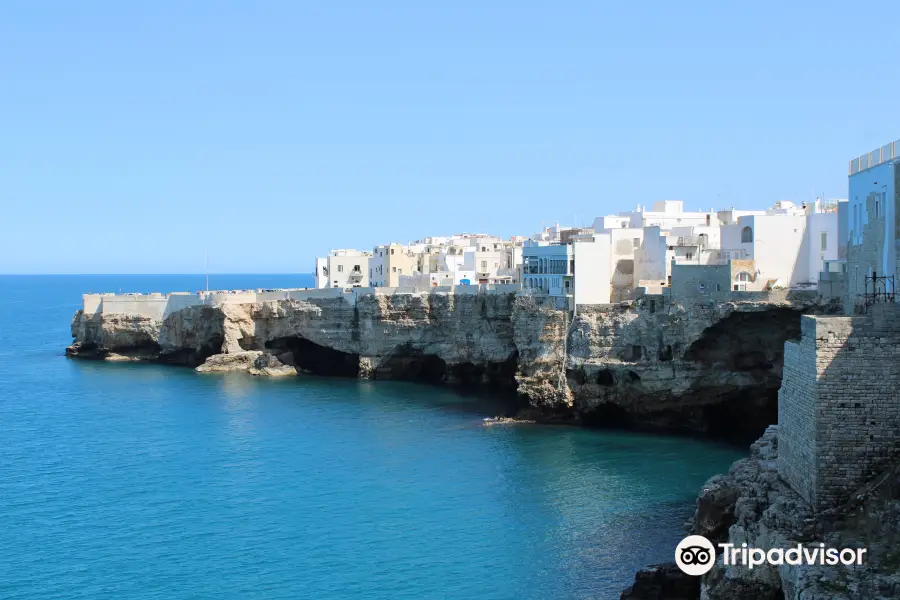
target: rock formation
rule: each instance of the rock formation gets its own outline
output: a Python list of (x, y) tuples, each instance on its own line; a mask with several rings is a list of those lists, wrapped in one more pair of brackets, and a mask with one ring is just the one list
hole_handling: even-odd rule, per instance
[[(192, 306), (175, 311), (160, 321), (133, 314), (76, 313), (71, 327), (75, 341), (67, 350), (68, 355), (89, 358), (150, 360), (198, 367), (212, 356), (254, 351), (280, 355), (289, 352), (297, 369), (317, 374), (495, 386), (518, 393), (523, 417), (711, 433), (719, 429), (731, 434), (739, 426), (755, 437), (775, 416), (784, 340), (799, 336), (799, 315), (804, 312), (825, 310), (809, 300), (785, 299), (769, 302), (667, 304), (661, 297), (615, 306), (580, 306), (574, 315), (557, 304), (557, 299), (509, 293), (450, 294), (446, 293), (362, 294), (352, 302), (340, 297)], [(247, 361), (219, 359), (200, 370), (240, 367)]]
[(198, 366), (195, 370), (202, 373), (225, 372), (246, 372), (252, 375), (277, 376), (292, 376), (298, 374), (290, 352), (283, 353), (277, 357), (268, 352), (252, 351), (241, 351), (229, 354), (217, 354), (209, 357), (202, 365)]
[[(709, 600), (884, 600), (900, 596), (900, 462), (893, 464), (854, 494), (848, 503), (829, 511), (817, 513), (778, 477), (776, 463), (778, 449), (777, 426), (771, 426), (751, 448), (750, 457), (734, 463), (727, 475), (716, 475), (704, 485), (697, 501), (697, 509), (689, 525), (691, 534), (703, 535), (713, 541), (764, 549), (796, 547), (799, 542), (816, 548), (821, 542), (830, 548), (867, 548), (864, 565), (761, 565), (750, 569), (741, 565), (724, 565), (720, 553), (713, 569), (701, 578), (685, 576), (672, 564), (654, 566), (639, 572), (634, 585), (621, 595), (623, 600), (684, 600), (690, 598)], [(692, 580), (698, 588), (694, 595), (683, 595)]]

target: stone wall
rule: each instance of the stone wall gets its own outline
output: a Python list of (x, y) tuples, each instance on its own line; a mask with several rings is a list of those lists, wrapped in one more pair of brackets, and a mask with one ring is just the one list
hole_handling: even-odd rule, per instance
[(869, 314), (863, 317), (803, 317), (801, 342), (785, 344), (786, 374), (779, 396), (779, 420), (780, 434), (779, 473), (798, 493), (818, 510), (825, 510), (843, 502), (900, 450), (897, 433), (900, 428), (900, 405), (897, 401), (897, 390), (900, 386), (900, 307), (884, 305), (870, 308)]
[(731, 288), (731, 265), (689, 265), (673, 263), (672, 268), (671, 297), (684, 301), (689, 301), (696, 298), (703, 298), (719, 300), (725, 300)]
[[(781, 429), (778, 438), (780, 447), (778, 468), (781, 476), (798, 494), (811, 504), (815, 503), (816, 477), (816, 390), (817, 328), (824, 320), (805, 315), (801, 320), (801, 340), (785, 342), (783, 379), (778, 402), (778, 421)], [(835, 317), (826, 321), (839, 329), (846, 318)]]

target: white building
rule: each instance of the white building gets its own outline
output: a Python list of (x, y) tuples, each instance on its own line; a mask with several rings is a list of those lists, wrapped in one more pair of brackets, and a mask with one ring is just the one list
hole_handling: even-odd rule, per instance
[(817, 284), (819, 272), (823, 270), (825, 261), (838, 259), (838, 214), (836, 209), (825, 212), (821, 203), (818, 201), (798, 207), (788, 202), (779, 202), (763, 215), (751, 215), (738, 217), (738, 223), (722, 227), (722, 260), (733, 259), (755, 260), (757, 279), (766, 285), (785, 287), (812, 287)]
[(330, 250), (328, 257), (316, 258), (315, 275), (316, 288), (338, 287), (342, 288), (351, 287), (369, 287), (369, 264), (372, 257), (371, 253), (348, 249)]
[(642, 245), (635, 250), (634, 273), (634, 287), (657, 287), (667, 285), (670, 280), (672, 264), (692, 264), (697, 265), (718, 264), (723, 259), (720, 252), (721, 232), (720, 227), (706, 226), (681, 226), (664, 231), (660, 226), (645, 227)]
[(495, 236), (463, 233), (450, 236), (432, 236), (403, 245), (397, 243), (375, 246), (369, 266), (369, 284), (376, 287), (421, 287), (451, 285), (469, 285), (519, 282), (521, 266), (521, 240), (507, 241)]
[(646, 227), (658, 226), (664, 229), (683, 226), (715, 226), (719, 225), (717, 213), (713, 210), (694, 212), (685, 212), (683, 200), (666, 200), (655, 202), (649, 211), (640, 205), (633, 211), (620, 213), (616, 215), (598, 217), (594, 220), (593, 227), (597, 232), (607, 232), (612, 229), (642, 229)]
[(375, 246), (370, 263), (370, 285), (374, 287), (400, 287), (400, 276), (413, 274), (419, 272), (419, 254), (411, 250), (409, 246), (396, 243)]
[(596, 233), (591, 236), (581, 236), (573, 241), (574, 267), (574, 302), (576, 307), (583, 304), (609, 304), (612, 300), (612, 296), (614, 288), (613, 263), (613, 246), (610, 233)]

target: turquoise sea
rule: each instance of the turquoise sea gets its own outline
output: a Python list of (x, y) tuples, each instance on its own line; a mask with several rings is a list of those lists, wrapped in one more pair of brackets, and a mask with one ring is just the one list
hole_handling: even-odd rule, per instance
[[(701, 483), (746, 453), (742, 450), (689, 439), (549, 426), (482, 427), (481, 418), (492, 413), (492, 399), (424, 385), (317, 378), (269, 380), (241, 375), (199, 375), (186, 368), (75, 361), (62, 356), (70, 338), (69, 323), (83, 292), (200, 290), (206, 283), (199, 276), (0, 276), (0, 598), (7, 600), (107, 599), (323, 599), (615, 599), (641, 566), (670, 559)], [(301, 275), (216, 276), (209, 281), (212, 288), (309, 286), (312, 277)]]

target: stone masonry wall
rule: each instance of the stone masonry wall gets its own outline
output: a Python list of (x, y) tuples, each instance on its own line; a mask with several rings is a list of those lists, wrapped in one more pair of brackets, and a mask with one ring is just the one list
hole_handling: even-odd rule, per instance
[(817, 328), (817, 373), (818, 381), (816, 450), (818, 463), (816, 503), (819, 508), (826, 508), (845, 501), (849, 495), (880, 470), (886, 461), (895, 455), (900, 445), (897, 433), (900, 428), (900, 405), (897, 394), (900, 382), (900, 310), (892, 307), (871, 307), (869, 316), (853, 319), (852, 329), (842, 345), (841, 333), (828, 325), (829, 319), (821, 319), (821, 326)]
[(816, 428), (815, 411), (816, 389), (816, 318), (803, 316), (801, 320), (801, 340), (785, 342), (783, 379), (778, 402), (779, 441), (778, 469), (781, 476), (798, 494), (811, 504), (815, 502), (816, 477), (815, 460)]
[[(900, 380), (900, 306), (873, 306), (865, 317), (803, 317), (801, 342), (786, 345), (786, 372), (779, 400), (779, 473), (795, 490), (818, 510), (825, 510), (843, 502), (900, 450), (897, 432), (900, 428), (900, 402), (896, 399)], [(808, 455), (809, 448), (814, 448), (814, 455)]]

